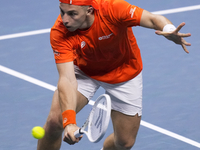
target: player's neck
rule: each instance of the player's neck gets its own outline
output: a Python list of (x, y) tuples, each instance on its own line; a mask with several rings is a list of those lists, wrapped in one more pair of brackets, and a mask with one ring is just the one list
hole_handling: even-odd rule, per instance
[(79, 29), (82, 30), (86, 30), (90, 28), (94, 22), (95, 17), (94, 13), (90, 15), (88, 16), (87, 16), (85, 21)]

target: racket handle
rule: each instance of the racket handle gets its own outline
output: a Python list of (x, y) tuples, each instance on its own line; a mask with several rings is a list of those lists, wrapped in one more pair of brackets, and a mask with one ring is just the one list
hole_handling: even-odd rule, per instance
[(74, 132), (74, 134), (76, 138), (80, 137), (83, 133), (82, 131), (81, 133), (81, 129), (82, 128), (78, 129)]

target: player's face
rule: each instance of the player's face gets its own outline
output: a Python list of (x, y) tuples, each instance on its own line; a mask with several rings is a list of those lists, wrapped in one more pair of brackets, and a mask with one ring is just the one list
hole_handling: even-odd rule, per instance
[(83, 29), (86, 23), (87, 11), (86, 7), (79, 6), (75, 5), (71, 5), (63, 3), (60, 3), (60, 12), (62, 19), (63, 23), (67, 29), (71, 32), (72, 32), (78, 29)]

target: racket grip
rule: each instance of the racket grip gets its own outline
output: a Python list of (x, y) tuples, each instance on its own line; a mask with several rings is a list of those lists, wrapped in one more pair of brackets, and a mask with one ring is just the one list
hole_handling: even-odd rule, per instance
[(78, 129), (74, 132), (74, 134), (76, 138), (80, 137), (83, 133), (82, 131), (81, 133), (81, 129), (82, 128)]

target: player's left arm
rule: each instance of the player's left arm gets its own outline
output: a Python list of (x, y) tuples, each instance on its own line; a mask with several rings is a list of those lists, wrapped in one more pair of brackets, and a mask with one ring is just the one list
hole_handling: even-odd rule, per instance
[(185, 24), (184, 22), (180, 24), (177, 28), (175, 28), (170, 20), (163, 16), (159, 15), (153, 14), (145, 10), (144, 10), (142, 14), (140, 22), (140, 26), (148, 28), (151, 28), (157, 30), (154, 32), (158, 35), (163, 35), (163, 36), (177, 44), (181, 45), (185, 52), (188, 53), (190, 53), (189, 52), (186, 47), (187, 46), (191, 46), (191, 44), (185, 41), (184, 37), (188, 37), (192, 35), (189, 33), (181, 33), (179, 32), (181, 29)]

